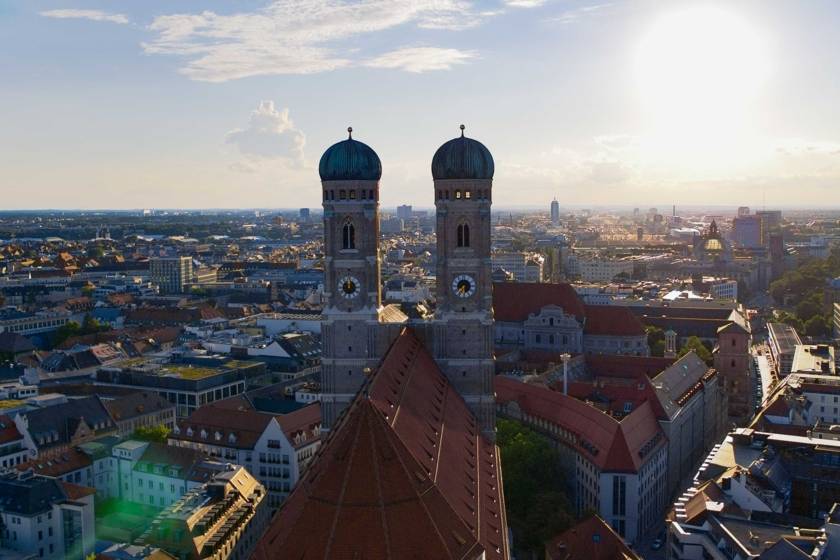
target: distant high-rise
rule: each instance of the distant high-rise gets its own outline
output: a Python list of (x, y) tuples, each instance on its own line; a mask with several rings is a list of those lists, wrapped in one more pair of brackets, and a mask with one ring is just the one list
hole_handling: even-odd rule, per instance
[(750, 215), (750, 208), (746, 206), (742, 206), (737, 209), (737, 216), (741, 217)]
[(758, 248), (764, 246), (764, 234), (762, 218), (756, 215), (746, 215), (744, 216), (739, 216), (733, 219), (732, 240), (736, 246), (744, 248)]
[(554, 225), (559, 225), (560, 221), (560, 212), (559, 205), (558, 201), (555, 199), (551, 201), (550, 210), (551, 220)]
[(300, 221), (305, 222), (309, 222), (310, 220), (310, 209), (308, 208), (300, 208), (299, 213), (299, 215)]
[(168, 294), (183, 293), (185, 285), (193, 280), (193, 269), (191, 256), (182, 256), (171, 258), (154, 258), (150, 260), (150, 278), (153, 283), (158, 285), (161, 294)]
[(413, 209), (411, 205), (402, 205), (397, 207), (397, 218), (402, 219), (400, 220), (406, 221), (411, 219), (413, 214)]

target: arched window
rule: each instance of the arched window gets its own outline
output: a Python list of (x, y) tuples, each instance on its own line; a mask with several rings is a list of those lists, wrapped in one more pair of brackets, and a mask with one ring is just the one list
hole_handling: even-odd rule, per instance
[(457, 247), (470, 247), (470, 238), (469, 225), (465, 223), (457, 225)]
[(355, 229), (353, 223), (348, 219), (344, 224), (342, 232), (342, 249), (355, 249)]

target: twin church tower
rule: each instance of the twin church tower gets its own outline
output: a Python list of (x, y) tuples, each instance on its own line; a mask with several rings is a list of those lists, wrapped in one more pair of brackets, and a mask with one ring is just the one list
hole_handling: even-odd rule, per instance
[(436, 213), (436, 310), (432, 320), (410, 320), (400, 312), (382, 306), (380, 267), (379, 205), (382, 164), (374, 149), (350, 137), (329, 147), (320, 160), (319, 169), (323, 190), (326, 301), (322, 329), (322, 405), (324, 429), (332, 428), (343, 409), (353, 400), (366, 379), (377, 368), (390, 345), (403, 328), (412, 328), (472, 411), (480, 428), (492, 441), (495, 423), (491, 259), (491, 210), (494, 161), (485, 145), (465, 136), (462, 124), (460, 136), (443, 144), (434, 155), (431, 166)]

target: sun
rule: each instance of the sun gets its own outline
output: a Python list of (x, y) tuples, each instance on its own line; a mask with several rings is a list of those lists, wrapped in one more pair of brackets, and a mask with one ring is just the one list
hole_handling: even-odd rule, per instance
[(761, 36), (751, 24), (736, 14), (715, 6), (696, 6), (662, 16), (651, 27), (640, 42), (635, 61), (635, 72), (645, 120), (650, 132), (663, 143), (688, 147), (720, 146), (744, 133), (751, 123), (753, 103), (760, 91), (767, 73), (767, 57)]

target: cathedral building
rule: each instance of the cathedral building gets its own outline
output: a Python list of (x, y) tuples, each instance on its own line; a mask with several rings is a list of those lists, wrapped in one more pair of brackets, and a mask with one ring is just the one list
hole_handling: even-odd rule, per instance
[(441, 145), (432, 159), (433, 194), (437, 220), (437, 309), (432, 320), (411, 320), (392, 306), (382, 306), (379, 243), (379, 209), (381, 161), (373, 149), (351, 137), (328, 148), (320, 160), (325, 232), (325, 298), (322, 357), (322, 394), (323, 428), (328, 434), (306, 473), (282, 506), (258, 545), (254, 558), (450, 558), (484, 560), (509, 558), (500, 456), (495, 441), (493, 285), (490, 254), (493, 157), (483, 144), (465, 136), (462, 124), (460, 136)]

